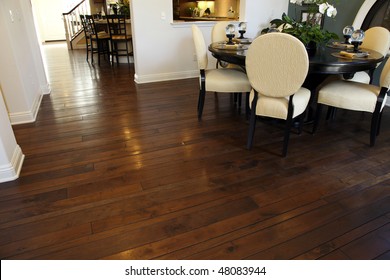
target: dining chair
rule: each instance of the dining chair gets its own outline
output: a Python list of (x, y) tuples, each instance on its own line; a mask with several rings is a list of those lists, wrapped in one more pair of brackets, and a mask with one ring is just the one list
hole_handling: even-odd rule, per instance
[(80, 15), (80, 19), (82, 24), (85, 40), (86, 54), (86, 59), (88, 62), (89, 55), (89, 53), (90, 51), (92, 56), (92, 50), (90, 42), (91, 40), (90, 36), (91, 32), (85, 18), (85, 15)]
[(230, 25), (230, 21), (219, 21), (213, 26), (211, 34), (211, 41), (214, 42), (227, 41), (226, 32), (226, 28), (229, 23)]
[[(126, 19), (125, 15), (107, 15), (106, 17), (109, 28), (110, 37), (111, 45), (112, 63), (114, 63), (114, 57), (116, 58), (116, 62), (119, 63), (119, 56), (127, 56), (127, 62), (130, 63), (130, 58), (133, 54), (132, 50), (132, 35), (130, 34), (130, 30), (127, 30), (126, 25)], [(131, 46), (129, 49), (129, 43)]]
[(367, 112), (372, 114), (371, 120), (370, 137), (370, 146), (375, 146), (376, 138), (379, 134), (381, 118), (383, 109), (386, 103), (387, 96), (389, 95), (390, 77), (390, 60), (387, 60), (381, 73), (379, 86), (359, 82), (340, 80), (335, 80), (326, 84), (318, 90), (318, 94), (317, 109), (313, 127), (313, 133), (317, 132), (318, 125), (322, 110), (322, 105), (332, 106), (337, 108), (355, 111)]
[[(211, 42), (213, 43), (227, 41), (226, 30), (227, 25), (231, 23), (230, 21), (218, 21), (213, 27), (211, 33)], [(218, 68), (219, 66), (225, 68), (229, 67), (230, 68), (237, 68), (243, 70), (240, 66), (225, 62), (218, 59), (217, 60), (216, 67)]]
[(302, 86), (308, 73), (309, 65), (309, 61), (308, 54), (305, 47), (301, 41), (294, 36), (284, 33), (269, 33), (260, 36), (253, 41), (247, 52), (246, 61), (246, 70), (252, 89), (250, 96), (250, 107), (251, 111), (248, 138), (247, 139), (247, 149), (252, 148), (255, 131), (257, 116), (280, 119), (285, 121), (284, 139), (282, 153), (283, 158), (287, 155), (288, 144), (294, 118), (300, 117), (299, 128), (299, 134), (302, 130), (303, 120), (310, 97), (310, 91)]
[[(226, 33), (226, 29), (227, 25), (231, 23), (230, 21), (218, 21), (213, 27), (211, 33), (211, 42), (214, 43), (227, 41)], [(237, 69), (244, 72), (244, 68), (238, 65), (237, 65), (223, 61), (224, 60), (217, 59), (216, 66), (216, 68), (222, 67), (223, 68), (233, 68)], [(234, 102), (239, 104), (238, 105), (240, 109), (241, 108), (242, 100), (242, 93), (234, 93)], [(248, 114), (248, 103), (247, 105), (249, 92), (248, 93), (246, 97), (246, 110)]]
[(200, 73), (199, 80), (200, 78), (200, 86), (197, 111), (198, 109), (198, 119), (200, 120), (202, 117), (203, 110), (206, 92), (210, 91), (214, 92), (237, 93), (250, 92), (251, 86), (246, 75), (243, 71), (236, 69), (223, 68), (213, 69), (207, 69), (208, 63), (208, 57), (206, 44), (202, 33), (198, 26), (192, 24), (192, 32), (198, 66)]
[[(383, 27), (377, 26), (376, 27), (372, 27), (368, 29), (365, 33), (365, 37), (361, 45), (361, 48), (376, 51), (380, 53), (385, 57), (388, 54), (390, 46), (390, 34), (389, 30)], [(367, 72), (365, 71), (361, 71), (354, 74), (353, 78), (348, 80), (351, 81), (359, 82), (368, 84), (373, 82), (372, 81), (375, 68)], [(381, 64), (378, 63), (377, 67)]]
[[(213, 27), (211, 33), (211, 42), (213, 43), (226, 41), (227, 40), (226, 33), (226, 29), (227, 25), (231, 22), (227, 21), (218, 21)], [(220, 66), (224, 68), (228, 67), (230, 64), (221, 60), (217, 59), (216, 68), (217, 68)]]
[[(110, 38), (109, 34), (104, 31), (99, 32), (97, 28), (95, 23), (94, 16), (90, 15), (85, 15), (84, 20), (85, 18), (85, 23), (89, 34), (88, 35), (90, 42), (89, 41), (91, 56), (91, 60), (93, 64), (94, 59), (93, 54), (97, 53), (98, 57), (98, 65), (100, 65), (100, 57), (102, 54), (105, 58), (106, 54), (108, 58), (110, 53), (109, 48), (109, 42)], [(87, 53), (88, 55), (88, 51), (87, 49)]]

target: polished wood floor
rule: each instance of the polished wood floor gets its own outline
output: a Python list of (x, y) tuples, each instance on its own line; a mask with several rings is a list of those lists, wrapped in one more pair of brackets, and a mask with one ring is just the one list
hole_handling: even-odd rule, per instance
[(239, 113), (230, 94), (207, 95), (203, 121), (199, 122), (196, 115), (197, 93), (197, 80), (193, 79), (137, 85), (133, 82), (134, 72), (133, 65), (111, 66), (103, 60), (100, 67), (86, 62), (84, 51), (68, 51), (63, 43), (44, 46), (44, 57), (53, 93), (44, 97), (36, 123), (13, 126), (16, 138), (26, 156), (20, 179), (0, 185), (0, 259), (390, 259), (390, 108), (385, 108), (382, 131), (374, 148), (368, 147), (370, 116), (352, 112), (338, 112), (335, 122), (322, 121), (316, 136), (307, 132), (312, 128), (308, 125), (302, 135), (292, 134), (288, 157), (280, 157), (283, 132), (280, 124), (266, 121), (258, 122), (253, 151), (245, 150), (248, 124), (243, 113)]

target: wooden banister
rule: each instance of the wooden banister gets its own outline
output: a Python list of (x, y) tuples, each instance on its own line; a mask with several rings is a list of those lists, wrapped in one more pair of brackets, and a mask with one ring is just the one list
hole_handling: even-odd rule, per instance
[(73, 45), (72, 43), (75, 38), (83, 31), (81, 22), (80, 17), (80, 15), (90, 14), (90, 11), (88, 3), (86, 0), (83, 0), (76, 5), (68, 12), (62, 14), (64, 23), (65, 33), (68, 49), (73, 49)]

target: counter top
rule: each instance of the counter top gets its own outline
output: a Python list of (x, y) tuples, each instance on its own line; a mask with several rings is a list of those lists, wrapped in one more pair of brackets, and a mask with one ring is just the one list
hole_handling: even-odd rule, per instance
[(203, 17), (180, 17), (179, 20), (192, 21), (230, 21), (228, 20), (235, 21), (239, 19), (237, 18), (233, 18), (221, 17), (205, 16)]

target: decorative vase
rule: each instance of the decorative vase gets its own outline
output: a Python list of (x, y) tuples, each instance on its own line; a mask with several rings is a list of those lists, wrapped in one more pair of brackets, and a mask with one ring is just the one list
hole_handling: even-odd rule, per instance
[(313, 41), (311, 41), (305, 45), (307, 51), (309, 56), (314, 56), (317, 50), (317, 43)]

